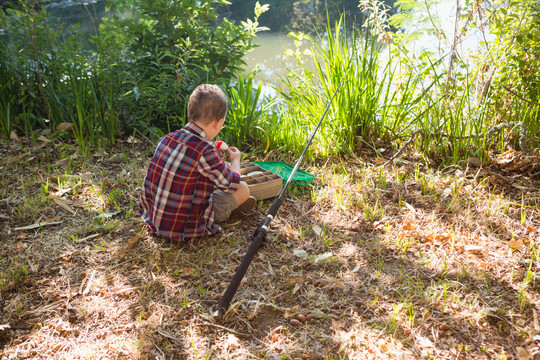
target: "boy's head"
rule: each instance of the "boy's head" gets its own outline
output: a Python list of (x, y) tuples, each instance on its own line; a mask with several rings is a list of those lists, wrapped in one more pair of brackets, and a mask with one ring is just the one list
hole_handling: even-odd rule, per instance
[(217, 120), (225, 119), (228, 108), (228, 100), (226, 95), (218, 86), (209, 84), (202, 84), (195, 89), (190, 96), (188, 104), (188, 120), (191, 122), (208, 125)]

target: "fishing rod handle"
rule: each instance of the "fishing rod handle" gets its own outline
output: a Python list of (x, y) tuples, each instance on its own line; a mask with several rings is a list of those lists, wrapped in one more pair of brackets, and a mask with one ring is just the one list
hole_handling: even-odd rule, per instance
[(246, 254), (238, 267), (234, 276), (221, 299), (218, 305), (217, 312), (217, 318), (219, 319), (224, 315), (228, 308), (232, 299), (236, 292), (244, 276), (260, 245), (266, 236), (266, 231), (260, 226), (257, 231)]
[(217, 319), (221, 318), (227, 310), (249, 266), (262, 242), (265, 238), (271, 222), (276, 215), (282, 203), (281, 197), (278, 196), (274, 201), (263, 224), (259, 227), (255, 233), (249, 248), (241, 263), (237, 269), (235, 274), (220, 301), (217, 311)]

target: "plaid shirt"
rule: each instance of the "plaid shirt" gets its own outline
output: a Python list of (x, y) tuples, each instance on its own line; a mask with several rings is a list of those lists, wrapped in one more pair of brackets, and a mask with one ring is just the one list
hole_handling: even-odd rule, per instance
[(140, 215), (152, 232), (170, 239), (181, 241), (195, 237), (217, 233), (220, 229), (214, 222), (214, 211), (211, 195), (216, 188), (229, 192), (237, 191), (241, 176), (235, 172), (223, 161), (213, 142), (208, 139), (204, 130), (194, 123), (189, 122), (183, 128), (167, 135), (160, 139), (143, 183), (139, 204)]

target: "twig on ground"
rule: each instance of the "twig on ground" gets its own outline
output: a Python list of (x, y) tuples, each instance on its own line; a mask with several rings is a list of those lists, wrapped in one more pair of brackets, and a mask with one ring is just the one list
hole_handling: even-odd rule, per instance
[(424, 135), (423, 131), (419, 130), (417, 130), (411, 134), (411, 136), (404, 146), (386, 162), (375, 169), (376, 170), (377, 170), (391, 163), (404, 152), (406, 148), (410, 145), (416, 136), (417, 134), (421, 134), (423, 139), (425, 135)]
[(217, 328), (231, 333), (238, 336), (246, 338), (250, 337), (254, 337), (254, 335), (249, 333), (242, 333), (226, 327), (216, 324), (209, 323), (205, 322), (206, 323), (202, 323), (192, 324), (195, 326), (205, 326)]

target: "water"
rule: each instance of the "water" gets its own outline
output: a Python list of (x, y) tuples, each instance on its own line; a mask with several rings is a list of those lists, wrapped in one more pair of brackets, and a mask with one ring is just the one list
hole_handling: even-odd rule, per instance
[[(252, 50), (246, 55), (245, 60), (248, 65), (244, 67), (246, 74), (257, 68), (260, 70), (255, 77), (257, 80), (280, 88), (281, 78), (286, 76), (290, 69), (297, 69), (297, 64), (295, 56), (285, 55), (286, 50), (295, 48), (293, 39), (284, 34), (271, 32), (260, 32), (254, 42), (260, 46)], [(105, 7), (108, 0), (56, 0), (46, 6), (51, 21), (57, 21), (66, 26), (70, 26), (76, 24), (80, 24), (79, 30), (85, 39), (96, 33), (101, 18), (107, 15)], [(271, 87), (265, 85), (264, 92), (268, 94), (274, 93)]]
[[(411, 51), (418, 53), (425, 50), (429, 51), (438, 52), (440, 56), (444, 55), (450, 52), (454, 39), (456, 28), (455, 20), (456, 14), (456, 2), (452, 0), (441, 0), (440, 2), (433, 4), (430, 10), (435, 17), (434, 21), (447, 37), (441, 41), (436, 35), (425, 32), (415, 41), (411, 45)], [(487, 27), (483, 33), (480, 27), (469, 28), (466, 34), (460, 36), (459, 40), (456, 45), (456, 51), (465, 58), (470, 53), (480, 50), (482, 46), (481, 42), (486, 41), (490, 42), (494, 40), (494, 35), (490, 33)], [(427, 21), (427, 16), (424, 12), (414, 15), (417, 21), (413, 21), (405, 25), (409, 32), (416, 31), (420, 31), (427, 26), (419, 20), (420, 19)], [(457, 27), (458, 34), (461, 33), (461, 27), (464, 21), (460, 20)], [(463, 11), (459, 15), (464, 16)], [(431, 27), (431, 21), (427, 24)], [(463, 3), (459, 6), (463, 7)]]
[[(255, 41), (259, 46), (246, 54), (245, 60), (247, 64), (245, 68), (247, 73), (254, 69), (259, 69), (255, 79), (283, 90), (282, 78), (286, 77), (290, 70), (299, 70), (296, 58), (292, 55), (287, 55), (286, 50), (295, 50), (294, 40), (285, 34), (266, 31), (259, 33)], [(81, 24), (80, 29), (84, 39), (95, 33), (101, 18), (106, 15), (105, 6), (108, 0), (55, 0), (46, 6), (52, 21), (58, 20), (65, 25)], [(440, 27), (451, 40), (454, 32), (454, 16), (456, 12), (456, 1), (442, 0), (431, 9), (433, 14), (447, 14), (447, 16), (439, 16)], [(446, 54), (450, 49), (450, 43), (441, 43), (435, 36), (425, 33), (412, 45), (412, 51), (418, 53), (423, 50), (431, 50), (442, 55)], [(466, 37), (459, 44), (458, 50), (462, 54), (478, 47), (483, 35), (477, 30), (468, 32)], [(410, 30), (417, 30), (418, 22), (405, 25)], [(274, 90), (269, 86), (265, 86), (265, 93), (272, 94)], [(304, 44), (303, 50), (309, 45)]]
[[(276, 94), (271, 87), (271, 85), (281, 90), (285, 90), (283, 83), (281, 79), (285, 78), (290, 71), (299, 71), (300, 67), (298, 61), (294, 55), (288, 53), (296, 51), (295, 40), (285, 34), (270, 32), (260, 32), (255, 41), (258, 47), (248, 52), (244, 59), (246, 62), (245, 71), (249, 72), (256, 69), (257, 73), (254, 79), (269, 85), (264, 87), (264, 93), (270, 95)], [(313, 70), (312, 62), (307, 57), (308, 69)], [(302, 51), (308, 48), (308, 44), (304, 43), (299, 50)]]
[[(89, 39), (91, 35), (95, 35), (99, 26), (100, 20), (102, 17), (106, 16), (106, 6), (107, 0), (54, 0), (54, 1), (46, 5), (46, 7), (49, 17), (52, 22), (58, 22), (64, 26), (72, 26), (76, 24), (81, 25), (78, 29), (81, 33), (83, 39)], [(88, 42), (86, 45), (91, 46)]]

